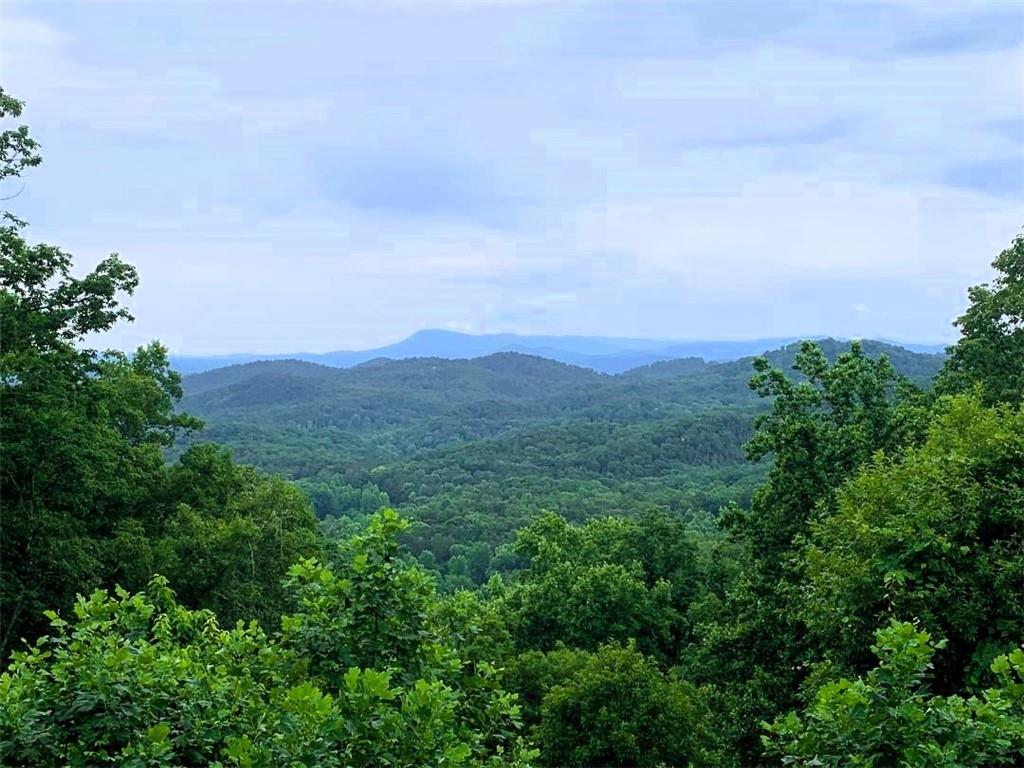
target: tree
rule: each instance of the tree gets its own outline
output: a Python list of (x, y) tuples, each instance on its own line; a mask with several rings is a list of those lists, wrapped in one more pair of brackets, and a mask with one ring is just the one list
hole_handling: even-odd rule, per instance
[[(127, 354), (88, 348), (89, 337), (132, 318), (122, 302), (139, 284), (135, 269), (112, 254), (83, 277), (73, 277), (71, 255), (57, 247), (26, 242), (23, 223), (8, 215), (0, 223), (0, 478), (3, 524), (0, 528), (0, 659), (5, 659), (21, 638), (32, 641), (46, 630), (43, 610), (69, 608), (77, 593), (117, 583), (140, 590), (158, 568), (171, 576), (191, 607), (214, 607), (223, 619), (273, 617), (283, 608), (280, 580), (295, 559), (320, 552), (315, 522), (304, 497), (284, 482), (263, 477), (203, 448), (187, 452), (178, 466), (167, 470), (163, 453), (178, 437), (202, 426), (199, 421), (174, 410), (182, 394), (181, 377), (170, 368), (165, 348), (155, 342)], [(23, 126), (0, 133), (0, 180), (39, 163), (36, 145)], [(22, 105), (0, 91), (0, 116), (19, 116)]]
[(937, 388), (944, 393), (962, 392), (978, 386), (986, 404), (1001, 403), (1017, 404), (1024, 401), (1024, 234), (1018, 234), (1008, 248), (1002, 251), (991, 264), (998, 274), (993, 282), (969, 288), (970, 307), (955, 322), (961, 333), (961, 339), (947, 350), (947, 361), (938, 378)]
[(1024, 468), (1024, 407), (988, 409), (974, 396), (958, 396), (941, 400), (925, 443), (892, 457), (880, 454), (838, 492), (837, 512), (817, 524), (805, 555), (808, 584), (801, 604), (818, 653), (841, 672), (862, 672), (870, 662), (865, 653), (873, 628), (892, 618), (916, 618), (926, 630), (948, 640), (936, 656), (936, 682), (939, 692), (950, 693), (984, 686), (991, 658), (1012, 649), (1024, 635)]
[(16, 652), (9, 668), (0, 677), (0, 757), (6, 766), (119, 764), (129, 766), (211, 765), (223, 759), (229, 764), (240, 764), (242, 755), (263, 755), (262, 764), (312, 760), (331, 766), (324, 739), (335, 707), (331, 698), (291, 675), (288, 655), (273, 644), (256, 624), (223, 630), (209, 611), (192, 612), (178, 605), (163, 579), (155, 579), (144, 594), (131, 595), (120, 589), (114, 597), (100, 590), (76, 602), (72, 624), (50, 612), (53, 633), (28, 651)]
[(392, 509), (372, 516), (368, 529), (351, 540), (347, 555), (337, 569), (313, 560), (305, 560), (291, 567), (287, 586), (299, 597), (298, 612), (283, 619), (284, 641), (310, 660), (312, 672), (334, 686), (338, 685), (347, 670), (354, 666), (394, 670), (413, 680), (421, 673), (419, 666), (424, 661), (423, 646), (436, 639), (431, 634), (427, 619), (435, 588), (430, 578), (418, 568), (406, 565), (399, 560), (397, 535), (409, 525)]
[(282, 582), (289, 568), (300, 559), (321, 555), (324, 549), (308, 499), (297, 487), (281, 479), (260, 474), (250, 467), (234, 464), (228, 451), (209, 444), (193, 446), (167, 471), (166, 498), (172, 509), (160, 529), (152, 532), (152, 564), (149, 571), (166, 574), (187, 606), (212, 608), (227, 625), (239, 619), (257, 619), (265, 626), (273, 626), (290, 607)]
[(697, 589), (696, 548), (682, 523), (651, 514), (638, 520), (611, 518), (594, 520), (578, 527), (549, 512), (540, 516), (519, 533), (514, 549), (527, 565), (500, 598), (509, 628), (520, 649), (550, 650), (560, 643), (579, 648), (594, 649), (606, 642), (636, 640), (640, 648), (663, 659), (674, 659), (686, 635), (685, 613)]
[[(439, 605), (433, 581), (415, 565), (399, 558), (398, 536), (409, 523), (388, 508), (372, 516), (368, 528), (348, 542), (344, 559), (332, 568), (312, 560), (300, 561), (289, 573), (288, 587), (296, 594), (297, 612), (283, 617), (281, 643), (305, 659), (312, 675), (330, 690), (346, 685), (355, 668), (385, 671), (392, 686), (419, 692), (427, 683), (450, 697), (450, 729), (466, 747), (466, 755), (481, 763), (506, 755), (514, 763), (532, 754), (517, 735), (520, 713), (514, 696), (502, 689), (499, 671), (483, 652), (495, 650), (471, 625), (490, 611), (465, 599)], [(374, 754), (387, 755), (386, 732), (367, 731)], [(431, 760), (419, 757), (398, 764), (428, 764)], [(413, 734), (394, 734), (395, 739), (418, 737)]]
[(874, 361), (866, 355), (861, 344), (855, 341), (832, 365), (814, 342), (804, 342), (793, 366), (798, 375), (794, 381), (763, 358), (754, 359), (755, 374), (749, 384), (761, 397), (772, 398), (772, 409), (755, 420), (755, 432), (747, 446), (748, 459), (755, 462), (770, 456), (773, 460), (768, 481), (757, 493), (749, 517), (734, 522), (754, 548), (755, 557), (765, 566), (783, 566), (797, 536), (805, 534), (813, 516), (829, 506), (835, 490), (879, 449), (891, 451), (921, 438), (927, 418), (926, 399), (908, 380), (898, 374), (884, 355)]
[(814, 656), (797, 606), (806, 579), (800, 555), (813, 522), (831, 515), (837, 488), (878, 450), (894, 451), (921, 438), (927, 421), (927, 398), (896, 371), (884, 356), (873, 361), (856, 341), (831, 364), (816, 344), (804, 341), (794, 363), (794, 380), (762, 358), (755, 360), (755, 374), (749, 384), (760, 396), (772, 398), (771, 409), (757, 418), (755, 433), (747, 447), (750, 460), (773, 459), (767, 482), (755, 493), (749, 513), (731, 509), (722, 519), (745, 550), (744, 567), (722, 598), (712, 594), (695, 608), (697, 642), (682, 662), (694, 681), (719, 686), (717, 706), (741, 762), (752, 764), (762, 758), (757, 723), (796, 705), (799, 689)]
[[(159, 476), (163, 461), (160, 451), (180, 432), (196, 426), (195, 421), (173, 412), (173, 403), (181, 394), (179, 378), (168, 368), (165, 351), (157, 344), (140, 349), (133, 358), (117, 353), (100, 354), (83, 346), (86, 338), (130, 317), (119, 296), (132, 294), (138, 282), (136, 271), (112, 254), (81, 279), (71, 276), (71, 256), (53, 245), (30, 245), (22, 235), (25, 223), (6, 213), (0, 223), (0, 359), (0, 489), (5, 521), (0, 531), (0, 626), (0, 657), (5, 657), (21, 635), (32, 637), (44, 628), (41, 611), (54, 605), (66, 606), (83, 584), (95, 584), (105, 571), (105, 554), (97, 539), (106, 538)], [(40, 164), (39, 148), (24, 125), (0, 132), (0, 179), (16, 178), (24, 169)], [(0, 118), (19, 117), (23, 105), (0, 90)]]
[[(38, 143), (30, 136), (28, 126), (21, 125), (13, 128), (0, 131), (0, 181), (10, 177), (18, 177), (24, 169), (38, 165), (41, 161)], [(0, 119), (21, 117), (24, 103), (9, 95), (0, 86)]]
[(105, 330), (129, 314), (118, 302), (118, 293), (132, 293), (137, 282), (135, 271), (112, 255), (82, 279), (70, 276), (71, 256), (57, 248), (44, 245), (29, 246), (20, 234), (21, 224), (8, 223), (0, 227), (0, 379), (3, 415), (0, 427), (0, 482), (5, 520), (0, 537), (3, 576), (2, 649), (4, 656), (22, 633), (31, 636), (42, 628), (41, 611), (48, 606), (69, 604), (77, 589), (101, 579), (106, 564), (95, 540), (109, 537), (118, 522), (132, 515), (148, 491), (158, 484), (163, 465), (162, 450), (179, 432), (196, 427), (197, 421), (173, 412), (173, 403), (181, 394), (179, 377), (169, 369), (165, 350), (157, 344), (142, 348), (131, 358), (118, 353), (99, 354), (80, 345), (88, 334)]
[(871, 648), (879, 663), (865, 677), (851, 681), (843, 679), (823, 685), (802, 715), (793, 712), (769, 726), (764, 745), (791, 766), (913, 766), (917, 768), (968, 768), (972, 766), (1020, 765), (1024, 758), (1024, 647), (997, 658), (990, 665), (997, 684), (975, 697), (931, 695), (926, 688), (933, 654), (944, 645), (910, 623), (894, 621), (876, 633), (876, 642)]
[(586, 768), (629, 766), (640, 768), (660, 766), (687, 766), (700, 761), (709, 740), (703, 729), (698, 693), (692, 686), (660, 671), (653, 660), (644, 656), (631, 646), (608, 645), (582, 657), (577, 667), (564, 679), (552, 687), (543, 698), (540, 723), (536, 732), (544, 765)]

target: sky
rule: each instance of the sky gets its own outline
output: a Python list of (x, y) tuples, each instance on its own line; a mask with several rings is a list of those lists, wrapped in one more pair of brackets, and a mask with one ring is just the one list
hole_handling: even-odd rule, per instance
[(419, 329), (704, 339), (827, 335), (941, 343), (956, 337), (950, 321), (966, 307), (966, 287), (991, 278), (990, 262), (1024, 226), (1024, 3), (959, 0), (675, 2), (652, 0), (335, 0), (331, 2), (0, 2), (0, 85), (27, 104), (23, 118), (43, 146), (44, 165), (30, 172), (6, 206), (30, 222), (29, 237), (69, 249), (82, 273), (111, 251), (138, 267), (142, 284), (129, 302), (137, 322), (105, 336), (104, 343), (127, 349), (156, 337), (178, 354), (320, 351), (367, 348), (395, 341)]

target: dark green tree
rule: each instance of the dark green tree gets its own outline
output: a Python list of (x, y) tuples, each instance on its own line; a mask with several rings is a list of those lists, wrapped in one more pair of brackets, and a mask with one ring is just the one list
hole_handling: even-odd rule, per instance
[(692, 686), (660, 671), (656, 663), (631, 647), (608, 645), (582, 657), (576, 669), (549, 690), (543, 698), (540, 723), (536, 731), (543, 764), (555, 767), (590, 768), (629, 766), (645, 767), (704, 765), (709, 741), (699, 695)]
[(196, 427), (196, 421), (174, 412), (173, 403), (181, 395), (179, 377), (168, 368), (165, 350), (156, 343), (141, 349), (131, 358), (118, 353), (101, 354), (81, 346), (87, 335), (108, 329), (129, 314), (119, 303), (118, 295), (133, 291), (137, 282), (135, 270), (112, 255), (82, 279), (71, 276), (71, 257), (60, 249), (44, 245), (29, 246), (21, 235), (19, 223), (0, 225), (0, 382), (3, 412), (0, 430), (0, 477), (4, 519), (0, 541), (3, 554), (2, 647), (4, 656), (21, 634), (34, 635), (41, 627), (41, 611), (50, 606), (68, 606), (76, 591), (99, 582), (109, 565), (99, 541), (111, 537), (118, 523), (130, 517), (154, 513), (143, 502), (159, 485), (163, 466), (162, 451), (180, 431)]
[[(181, 435), (201, 426), (199, 421), (174, 410), (182, 394), (180, 376), (170, 368), (165, 348), (154, 342), (129, 355), (90, 348), (93, 336), (132, 318), (121, 300), (137, 288), (138, 273), (116, 255), (109, 256), (83, 277), (74, 277), (71, 254), (51, 245), (29, 243), (24, 236), (25, 224), (7, 215), (0, 224), (0, 501), (0, 659), (24, 638), (31, 641), (46, 629), (43, 610), (69, 608), (77, 593), (117, 583), (140, 590), (159, 567), (172, 577), (192, 607), (213, 607), (226, 619), (276, 616), (282, 607), (280, 581), (292, 561), (319, 552), (314, 519), (302, 494), (282, 483), (233, 464), (226, 454), (211, 457), (203, 448), (189, 452), (175, 469), (166, 468), (163, 452)], [(0, 178), (11, 177), (40, 162), (36, 146), (23, 126), (0, 134)], [(20, 115), (21, 105), (0, 92), (0, 111), (4, 117)]]
[(290, 606), (281, 581), (291, 566), (302, 558), (322, 554), (322, 543), (308, 499), (295, 485), (234, 462), (226, 450), (207, 444), (192, 447), (167, 471), (166, 496), (173, 508), (159, 530), (153, 532), (153, 558), (150, 572), (164, 573), (177, 588), (181, 599), (186, 605), (213, 609), (224, 623), (257, 618), (266, 626), (274, 626)]
[(696, 548), (683, 523), (653, 513), (637, 520), (604, 517), (576, 527), (553, 513), (545, 513), (520, 532), (514, 547), (526, 566), (500, 598), (510, 630), (520, 649), (550, 650), (560, 643), (579, 648), (594, 649), (607, 642), (635, 640), (643, 651), (665, 659), (674, 659), (687, 636), (686, 611), (696, 592), (698, 580)]
[(801, 553), (812, 523), (832, 514), (836, 490), (878, 450), (894, 451), (921, 438), (927, 421), (927, 401), (923, 394), (896, 372), (885, 357), (873, 361), (856, 342), (831, 364), (816, 344), (806, 341), (794, 361), (794, 379), (762, 359), (756, 360), (750, 387), (771, 401), (771, 410), (759, 417), (747, 451), (752, 460), (773, 458), (768, 480), (756, 493), (749, 512), (731, 511), (724, 518), (733, 536), (745, 547), (744, 567), (722, 598), (712, 592), (694, 611), (699, 639), (682, 662), (695, 681), (719, 686), (719, 703), (725, 729), (732, 731), (733, 746), (741, 763), (752, 764), (760, 759), (759, 722), (796, 705), (799, 690), (814, 655), (798, 610), (805, 578)]
[(937, 388), (944, 393), (961, 392), (979, 386), (984, 401), (989, 404), (1000, 402), (1014, 404), (1024, 401), (1024, 233), (1015, 237), (1011, 245), (1000, 253), (991, 264), (998, 275), (989, 283), (969, 288), (970, 307), (955, 322), (961, 333), (961, 339), (947, 350), (947, 361), (937, 380)]
[[(72, 256), (55, 246), (29, 244), (23, 236), (24, 223), (7, 214), (0, 224), (0, 490), (4, 520), (0, 532), (0, 653), (4, 658), (22, 634), (31, 638), (44, 628), (43, 609), (69, 605), (77, 590), (99, 583), (108, 567), (110, 553), (101, 544), (159, 481), (163, 463), (162, 451), (180, 431), (196, 427), (196, 421), (173, 412), (173, 402), (181, 396), (180, 379), (168, 368), (165, 349), (154, 343), (130, 357), (117, 353), (101, 354), (84, 346), (88, 337), (131, 317), (119, 299), (132, 293), (139, 282), (135, 270), (112, 254), (82, 278), (72, 276)], [(0, 132), (0, 179), (15, 177), (41, 160), (25, 125)], [(22, 104), (0, 91), (0, 117), (19, 117)]]
[(894, 457), (880, 455), (839, 491), (836, 513), (817, 524), (805, 555), (808, 583), (803, 597), (804, 615), (817, 653), (841, 673), (863, 673), (872, 659), (866, 655), (874, 628), (893, 618), (918, 620), (923, 628), (947, 641), (935, 656), (935, 686), (940, 694), (979, 689), (989, 682), (986, 675), (993, 656), (1009, 651), (1024, 638), (1024, 440), (1024, 409), (986, 408), (972, 395), (941, 399), (925, 443)]
[(749, 460), (773, 459), (768, 481), (757, 493), (749, 516), (733, 521), (752, 546), (755, 559), (765, 567), (783, 567), (797, 537), (806, 534), (809, 523), (819, 514), (828, 511), (836, 489), (878, 450), (892, 451), (920, 439), (927, 423), (927, 400), (909, 381), (896, 372), (885, 355), (873, 361), (856, 341), (831, 364), (814, 342), (805, 342), (794, 363), (795, 379), (769, 364), (765, 358), (754, 359), (755, 374), (749, 385), (762, 397), (771, 398), (772, 410), (756, 418), (754, 435), (746, 447)]

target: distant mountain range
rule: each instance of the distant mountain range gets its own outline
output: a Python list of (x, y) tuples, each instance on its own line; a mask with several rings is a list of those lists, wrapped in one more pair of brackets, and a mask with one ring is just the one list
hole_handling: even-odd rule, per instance
[[(601, 449), (623, 435), (599, 425), (655, 424), (675, 419), (703, 419), (705, 415), (724, 411), (730, 424), (732, 450), (738, 451), (750, 432), (753, 415), (766, 405), (747, 385), (753, 372), (751, 357), (712, 363), (693, 357), (654, 362), (614, 375), (518, 352), (504, 352), (467, 359), (424, 357), (395, 360), (378, 358), (346, 369), (297, 360), (255, 361), (184, 376), (182, 410), (206, 421), (206, 430), (195, 438), (230, 446), (239, 460), (291, 477), (354, 473), (361, 484), (370, 480), (363, 473), (425, 451), (482, 440), (504, 440), (505, 436), (585, 425), (589, 436), (578, 447), (583, 454)], [(864, 340), (864, 352), (874, 359), (885, 353), (896, 369), (918, 384), (926, 387), (943, 364), (943, 356), (913, 352), (878, 341)], [(795, 343), (765, 353), (770, 364), (790, 373), (800, 344)], [(817, 341), (830, 361), (849, 348), (849, 343), (825, 338)], [(534, 461), (546, 455), (545, 436), (536, 439)]]
[[(265, 360), (299, 360), (339, 368), (348, 368), (377, 359), (397, 360), (415, 358), (470, 359), (506, 352), (517, 352), (586, 368), (602, 373), (617, 374), (640, 367), (685, 358), (700, 358), (708, 362), (724, 362), (760, 354), (793, 342), (796, 338), (770, 338), (740, 341), (697, 340), (684, 342), (637, 338), (495, 334), (474, 335), (442, 330), (424, 330), (394, 344), (367, 350), (267, 355), (255, 354), (236, 354), (216, 356), (171, 356), (172, 367), (184, 374), (198, 373), (227, 366)], [(914, 352), (933, 353), (944, 351), (942, 345), (896, 344)]]

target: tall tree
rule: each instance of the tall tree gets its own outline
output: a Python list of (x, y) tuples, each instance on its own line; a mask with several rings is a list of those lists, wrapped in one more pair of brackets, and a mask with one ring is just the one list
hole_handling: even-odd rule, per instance
[(976, 386), (980, 388), (984, 401), (990, 404), (1000, 402), (1015, 404), (1024, 400), (1024, 234), (1020, 234), (991, 264), (998, 274), (992, 282), (969, 288), (970, 307), (955, 322), (961, 333), (961, 339), (947, 350), (948, 359), (937, 381), (937, 388), (945, 393), (959, 392)]
[[(119, 298), (132, 293), (139, 282), (135, 269), (112, 254), (81, 279), (71, 275), (72, 256), (55, 246), (28, 243), (22, 234), (25, 224), (8, 215), (0, 226), (0, 396), (0, 485), (5, 519), (0, 533), (2, 593), (0, 650), (5, 655), (21, 633), (39, 630), (44, 608), (69, 604), (77, 589), (95, 582), (103, 571), (104, 554), (95, 539), (110, 535), (114, 527), (159, 480), (163, 465), (162, 450), (180, 432), (197, 426), (196, 421), (173, 411), (174, 402), (181, 396), (180, 379), (168, 366), (165, 349), (155, 343), (141, 349), (132, 357), (113, 352), (102, 354), (85, 346), (88, 337), (131, 317)], [(12, 176), (37, 162), (31, 139), (20, 129), (2, 134), (3, 175)], [(6, 96), (2, 102), (7, 115), (17, 115)]]
[[(198, 449), (188, 453), (178, 468), (167, 469), (162, 452), (181, 434), (201, 426), (199, 421), (174, 410), (182, 394), (180, 376), (170, 368), (165, 348), (154, 342), (129, 354), (91, 349), (90, 338), (132, 318), (121, 300), (138, 286), (137, 270), (112, 254), (83, 277), (73, 276), (71, 255), (56, 246), (29, 243), (24, 236), (25, 223), (7, 214), (0, 222), (0, 429), (0, 659), (22, 639), (32, 640), (46, 629), (43, 610), (70, 608), (76, 593), (119, 583), (139, 590), (158, 567), (175, 579), (192, 608), (215, 608), (225, 620), (269, 615), (282, 608), (280, 582), (292, 562), (319, 549), (311, 507), (296, 489), (236, 465), (227, 456)], [(38, 148), (23, 125), (0, 133), (0, 181), (39, 163)], [(22, 104), (0, 91), (0, 117), (18, 117)]]
[(757, 561), (769, 569), (785, 565), (795, 539), (806, 533), (809, 522), (819, 513), (828, 509), (838, 487), (878, 450), (892, 451), (921, 437), (927, 422), (926, 398), (906, 378), (897, 373), (885, 355), (873, 361), (857, 341), (831, 365), (819, 347), (812, 342), (805, 342), (794, 362), (794, 380), (762, 358), (754, 360), (755, 374), (749, 385), (762, 397), (772, 398), (772, 410), (756, 418), (754, 435), (747, 446), (748, 457), (754, 462), (770, 456), (773, 462), (768, 481), (756, 494), (749, 516), (734, 522), (752, 545)]
[(767, 482), (757, 491), (749, 512), (732, 511), (723, 519), (748, 553), (745, 568), (722, 600), (714, 599), (696, 609), (700, 641), (683, 661), (695, 681), (721, 686), (721, 706), (741, 761), (750, 764), (760, 759), (759, 722), (795, 705), (810, 655), (805, 632), (797, 607), (805, 579), (800, 553), (813, 521), (830, 515), (838, 487), (878, 450), (892, 450), (921, 438), (928, 411), (924, 395), (895, 371), (885, 356), (873, 361), (856, 342), (831, 365), (818, 345), (806, 341), (794, 362), (795, 378), (791, 378), (762, 358), (755, 361), (755, 374), (749, 385), (762, 396), (772, 398), (771, 410), (759, 417), (747, 453), (754, 462), (769, 456), (774, 460)]

